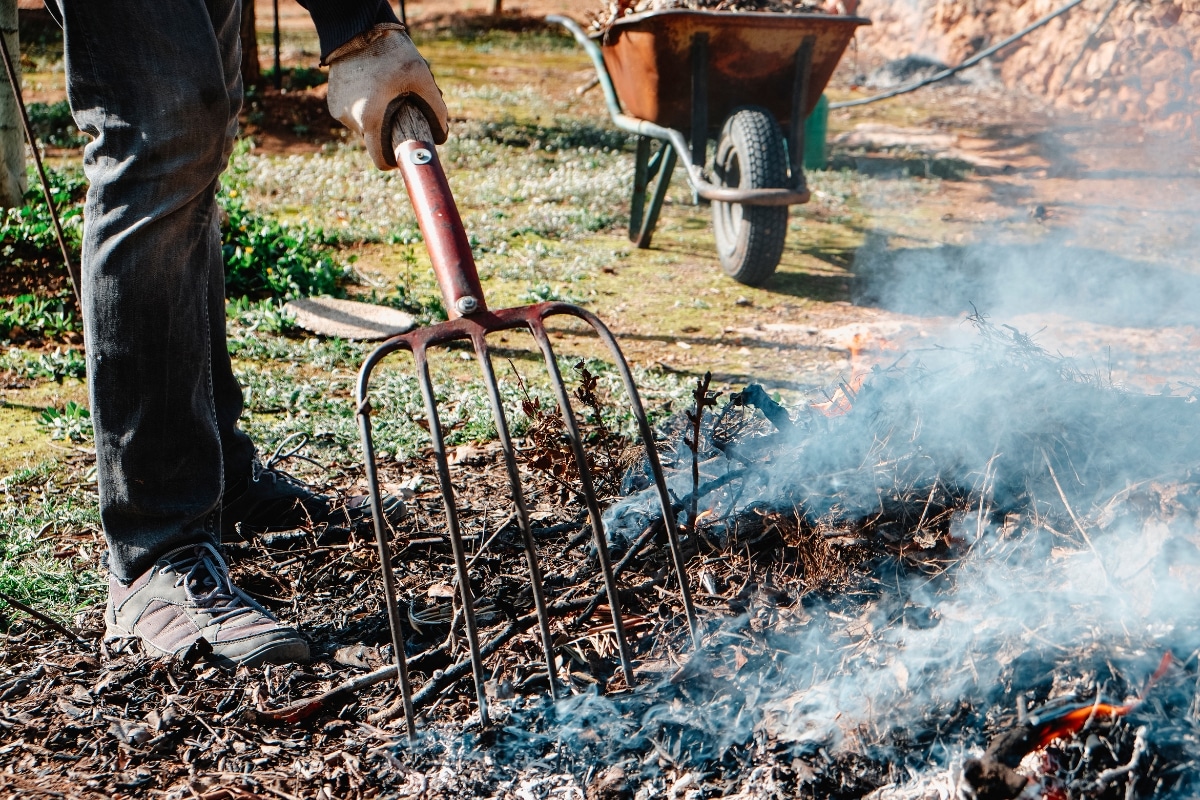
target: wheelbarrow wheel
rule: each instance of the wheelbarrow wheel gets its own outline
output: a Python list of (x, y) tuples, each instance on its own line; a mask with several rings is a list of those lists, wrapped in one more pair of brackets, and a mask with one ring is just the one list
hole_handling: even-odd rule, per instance
[[(746, 189), (781, 188), (787, 186), (787, 160), (782, 133), (773, 115), (762, 107), (748, 106), (737, 109), (727, 118), (717, 143), (713, 175), (721, 186)], [(788, 210), (787, 206), (758, 206), (714, 201), (711, 205), (718, 253), (724, 272), (738, 282), (753, 286), (762, 285), (773, 274), (780, 260), (787, 232)]]

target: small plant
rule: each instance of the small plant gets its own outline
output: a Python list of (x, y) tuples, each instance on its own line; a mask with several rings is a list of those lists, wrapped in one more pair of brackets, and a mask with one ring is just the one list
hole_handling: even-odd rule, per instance
[[(285, 67), (280, 70), (281, 80), (281, 88), (287, 91), (297, 91), (324, 85), (328, 80), (326, 72), (318, 68), (303, 67)], [(273, 66), (261, 71), (261, 86), (275, 86), (275, 70)]]
[(448, 320), (448, 315), (440, 297), (432, 294), (418, 295), (406, 285), (398, 284), (394, 293), (382, 298), (377, 298), (373, 292), (370, 302), (377, 303), (401, 310), (413, 315), (418, 326), (425, 326)]
[(296, 332), (295, 318), (277, 300), (267, 299), (255, 301), (243, 296), (230, 299), (227, 308), (227, 315), (234, 318), (242, 326), (251, 331), (265, 332), (283, 335), (290, 335)]
[(89, 410), (84, 406), (73, 401), (68, 401), (61, 410), (52, 406), (43, 410), (39, 418), (39, 423), (49, 429), (51, 438), (55, 440), (69, 440), (75, 442), (82, 442), (91, 437), (92, 431)]
[(532, 287), (523, 292), (520, 297), (522, 302), (533, 303), (552, 301), (564, 302), (579, 305), (585, 304), (586, 300), (575, 296), (563, 293), (549, 284), (540, 284)]
[(13, 298), (0, 300), (0, 338), (7, 339), (34, 336), (53, 338), (81, 330), (78, 319), (68, 305), (74, 305), (69, 293), (64, 293), (55, 298), (49, 298), (28, 294)]
[(293, 225), (256, 214), (237, 198), (236, 190), (220, 196), (221, 205), (229, 217), (223, 233), (223, 254), (225, 262), (227, 294), (231, 297), (248, 297), (257, 299), (275, 297), (287, 299), (313, 295), (343, 295), (340, 284), (348, 275), (348, 267), (337, 265), (332, 256), (333, 239), (321, 229), (302, 224)]
[(81, 148), (90, 141), (90, 137), (83, 135), (76, 126), (67, 101), (63, 100), (55, 103), (30, 103), (27, 107), (30, 124), (37, 139), (47, 145), (62, 148)]
[[(61, 254), (50, 214), (37, 178), (31, 170), (23, 206), (5, 210), (0, 218), (0, 256), (15, 265), (28, 261), (40, 263), (61, 263)], [(82, 233), (83, 196), (87, 183), (81, 173), (73, 171), (46, 169), (52, 195), (61, 220), (68, 249), (79, 252)]]
[(61, 350), (57, 349), (51, 353), (44, 353), (35, 355), (26, 353), (16, 348), (11, 348), (6, 355), (0, 356), (0, 369), (11, 371), (17, 375), (28, 380), (52, 380), (60, 383), (67, 378), (82, 379), (86, 374), (86, 362), (81, 352), (74, 349)]

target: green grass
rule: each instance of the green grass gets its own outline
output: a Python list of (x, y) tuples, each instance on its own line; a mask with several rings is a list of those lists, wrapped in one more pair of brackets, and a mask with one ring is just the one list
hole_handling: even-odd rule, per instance
[(81, 484), (80, 477), (51, 462), (45, 462), (34, 467), (18, 470), (0, 482), (0, 591), (22, 602), (60, 615), (95, 602), (102, 596), (103, 582), (96, 569), (99, 523), (94, 495), (89, 484)]

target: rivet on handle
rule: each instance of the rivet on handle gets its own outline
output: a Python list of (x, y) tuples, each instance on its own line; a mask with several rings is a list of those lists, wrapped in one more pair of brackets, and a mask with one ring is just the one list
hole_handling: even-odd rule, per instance
[(432, 159), (432, 154), (430, 150), (423, 148), (412, 150), (410, 157), (412, 163), (420, 165), (429, 163)]

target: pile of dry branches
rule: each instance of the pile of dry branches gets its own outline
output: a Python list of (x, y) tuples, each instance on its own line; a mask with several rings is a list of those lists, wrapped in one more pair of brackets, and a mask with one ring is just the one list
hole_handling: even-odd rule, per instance
[(797, 13), (822, 13), (827, 4), (802, 0), (608, 0), (605, 6), (592, 11), (590, 15), (590, 30), (603, 33), (616, 22), (629, 15), (646, 12), (679, 9), (736, 12)]
[(527, 402), (531, 426), (522, 451), (564, 699), (552, 704), (505, 473), (493, 445), (460, 446), (451, 466), (477, 602), (494, 724), (479, 727), (440, 495), (430, 466), (384, 465), (384, 481), (412, 486), (411, 515), (393, 533), (422, 738), (409, 744), (400, 725), (375, 554), (363, 535), (314, 530), (229, 544), (237, 582), (299, 626), (314, 644), (314, 663), (225, 673), (202, 660), (159, 661), (103, 648), (99, 610), (80, 616), (74, 634), (20, 618), (8, 625), (0, 676), (0, 787), (26, 796), (95, 797), (123, 794), (227, 800), (266, 797), (548, 797), (587, 793), (589, 800), (660, 796), (898, 798), (970, 784), (979, 797), (1014, 797), (1029, 784), (1100, 797), (1166, 797), (1189, 788), (1200, 756), (1199, 629), (1190, 620), (1189, 570), (1200, 572), (1200, 434), (1195, 403), (1122, 393), (1042, 352), (1027, 337), (980, 322), (981, 344), (966, 353), (937, 351), (845, 384), (790, 413), (760, 390), (747, 389), (726, 405), (701, 381), (693, 409), (666, 427), (667, 466), (705, 636), (693, 651), (659, 518), (643, 500), (644, 470), (628, 465), (624, 443), (601, 423), (604, 397), (586, 371), (576, 376), (599, 482), (613, 504), (614, 559), (640, 682), (630, 688), (621, 675), (590, 531), (554, 413)]

